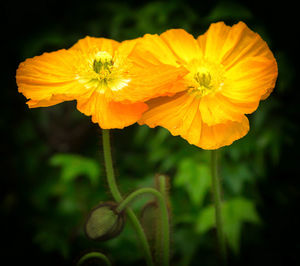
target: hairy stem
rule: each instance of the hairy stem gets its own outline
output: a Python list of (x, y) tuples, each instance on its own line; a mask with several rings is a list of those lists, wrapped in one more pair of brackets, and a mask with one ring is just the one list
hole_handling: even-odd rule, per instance
[(163, 257), (162, 262), (164, 266), (168, 266), (169, 264), (169, 251), (170, 247), (169, 238), (169, 224), (168, 211), (164, 196), (157, 189), (151, 188), (142, 188), (133, 192), (126, 197), (120, 204), (117, 208), (116, 211), (122, 212), (121, 211), (123, 210), (137, 197), (143, 194), (150, 194), (154, 195), (157, 199), (158, 203), (161, 213), (161, 218), (162, 238), (162, 245), (163, 249), (162, 256)]
[(86, 260), (94, 258), (98, 258), (99, 259), (105, 263), (105, 265), (110, 266), (112, 265), (108, 258), (103, 254), (99, 252), (91, 252), (87, 254), (80, 258), (81, 259), (77, 262), (77, 266), (79, 266), (84, 265), (84, 264)]
[[(104, 158), (106, 170), (108, 185), (112, 194), (113, 198), (119, 203), (123, 200), (123, 198), (118, 188), (115, 177), (114, 172), (111, 153), (111, 149), (109, 131), (108, 129), (102, 129), (103, 144)], [(134, 213), (130, 208), (126, 208), (126, 212), (128, 217), (132, 224), (137, 234), (144, 252), (146, 262), (148, 266), (154, 266), (153, 260), (148, 242), (144, 231), (138, 219)]]

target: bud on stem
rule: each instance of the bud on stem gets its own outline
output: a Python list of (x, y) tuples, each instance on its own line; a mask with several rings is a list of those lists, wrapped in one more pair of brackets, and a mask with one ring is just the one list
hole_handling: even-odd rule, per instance
[(110, 239), (115, 237), (120, 234), (124, 226), (125, 217), (123, 213), (116, 211), (117, 204), (113, 202), (107, 202), (100, 204), (91, 211), (88, 217), (85, 227), (85, 232), (88, 238), (95, 240), (102, 241)]

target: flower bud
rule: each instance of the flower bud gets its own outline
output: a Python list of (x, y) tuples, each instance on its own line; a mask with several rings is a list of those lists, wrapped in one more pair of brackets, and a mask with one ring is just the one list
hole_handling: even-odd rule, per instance
[(120, 234), (124, 226), (125, 221), (125, 217), (123, 212), (117, 212), (116, 210), (117, 204), (113, 202), (106, 202), (100, 204), (91, 211), (86, 222), (85, 227), (85, 232), (88, 238), (95, 240), (104, 241), (115, 237)]
[(142, 225), (148, 240), (150, 242), (150, 246), (153, 247), (154, 245), (155, 240), (156, 232), (158, 229), (158, 224), (157, 218), (161, 216), (160, 215), (158, 207), (156, 202), (154, 201), (150, 201), (144, 205), (141, 211), (141, 215), (140, 217)]

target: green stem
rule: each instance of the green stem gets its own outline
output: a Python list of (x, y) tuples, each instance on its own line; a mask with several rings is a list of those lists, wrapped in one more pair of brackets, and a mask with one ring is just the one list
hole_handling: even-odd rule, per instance
[[(156, 215), (157, 217), (155, 220), (155, 229), (156, 227), (155, 234), (155, 245), (154, 243), (156, 260), (157, 262), (162, 261), (163, 261), (163, 255), (162, 251), (164, 250), (163, 241), (164, 237), (164, 233), (160, 225), (161, 221), (163, 218), (161, 212)], [(156, 178), (156, 186), (158, 190), (162, 195), (164, 198), (165, 203), (168, 207), (168, 202), (166, 184), (166, 177), (159, 174)], [(170, 220), (169, 223), (170, 225)]]
[(169, 264), (169, 244), (170, 246), (169, 239), (169, 224), (168, 211), (165, 200), (164, 196), (157, 189), (151, 188), (142, 188), (133, 192), (122, 201), (119, 205), (116, 210), (120, 212), (126, 208), (135, 198), (143, 194), (151, 194), (153, 195), (157, 198), (159, 206), (161, 213), (161, 223), (162, 231), (163, 237), (162, 235), (163, 257), (163, 265), (168, 266)]
[(221, 184), (220, 180), (218, 176), (218, 172), (217, 151), (212, 149), (211, 154), (211, 164), (212, 186), (212, 190), (214, 199), (215, 209), (215, 217), (216, 221), (217, 233), (218, 240), (220, 252), (223, 264), (226, 265), (227, 259), (226, 247), (224, 231), (223, 226), (222, 207), (221, 192)]
[[(108, 185), (112, 194), (113, 198), (119, 203), (123, 200), (123, 198), (118, 188), (115, 177), (114, 173), (111, 153), (111, 149), (109, 133), (109, 129), (102, 129), (103, 144), (104, 158), (107, 176)], [(144, 251), (146, 261), (148, 266), (154, 266), (153, 260), (148, 242), (144, 231), (138, 219), (134, 213), (129, 207), (126, 210), (127, 215), (133, 226), (140, 240), (140, 242)]]
[(98, 258), (103, 261), (104, 261), (107, 266), (111, 266), (112, 265), (108, 258), (103, 254), (99, 252), (91, 252), (87, 254), (80, 258), (81, 259), (77, 262), (77, 266), (83, 265), (84, 262), (89, 259), (94, 258)]
[(161, 175), (157, 177), (158, 182), (157, 180), (158, 189), (164, 198), (166, 203), (167, 203), (167, 186), (166, 177), (162, 175)]
[(118, 188), (115, 177), (114, 172), (112, 160), (111, 149), (110, 141), (109, 130), (103, 129), (102, 132), (103, 142), (103, 146), (104, 158), (106, 169), (107, 179), (110, 190), (114, 199), (118, 202), (122, 201), (122, 196)]

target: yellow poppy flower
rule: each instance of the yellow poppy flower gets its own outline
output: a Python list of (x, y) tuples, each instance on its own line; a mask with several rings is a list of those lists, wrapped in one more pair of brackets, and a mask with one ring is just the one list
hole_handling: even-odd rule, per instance
[[(170, 93), (177, 93), (170, 97), (158, 97), (147, 102), (149, 108), (138, 122), (152, 127), (159, 126), (165, 127), (174, 135), (180, 135), (190, 143), (205, 149), (215, 149), (227, 145), (247, 134), (249, 127), (249, 122), (245, 115), (254, 112), (258, 107), (260, 100), (268, 97), (275, 85), (277, 74), (277, 63), (272, 53), (260, 36), (249, 29), (242, 21), (231, 27), (225, 25), (222, 21), (211, 25), (207, 32), (196, 39), (185, 31), (181, 29), (168, 30), (159, 36), (155, 35), (145, 35), (142, 42), (135, 48), (140, 55), (151, 53), (152, 57), (164, 64), (176, 66), (183, 66), (188, 72), (181, 81), (171, 88)], [(167, 52), (161, 47), (168, 48)], [(149, 57), (151, 62), (153, 58)]]
[[(150, 98), (153, 95), (167, 95), (161, 87), (168, 88), (169, 79), (180, 78), (179, 73), (174, 66), (166, 66), (160, 69), (160, 84), (151, 77), (153, 73), (157, 73), (158, 67), (155, 63), (148, 65), (147, 73), (151, 73), (150, 77), (145, 75), (144, 67), (135, 64), (128, 58), (134, 47), (138, 39), (127, 41), (121, 43), (105, 38), (99, 38), (87, 37), (78, 41), (74, 46), (67, 50), (63, 49), (55, 52), (47, 53), (27, 60), (19, 65), (16, 77), (19, 92), (23, 93), (26, 98), (30, 99), (27, 103), (30, 108), (50, 106), (66, 101), (73, 100), (77, 100), (77, 107), (82, 113), (92, 116), (92, 121), (99, 124), (101, 128), (105, 129), (114, 128), (122, 128), (136, 122), (147, 108), (147, 106), (143, 101)], [(145, 87), (145, 79), (147, 83), (152, 85)]]

